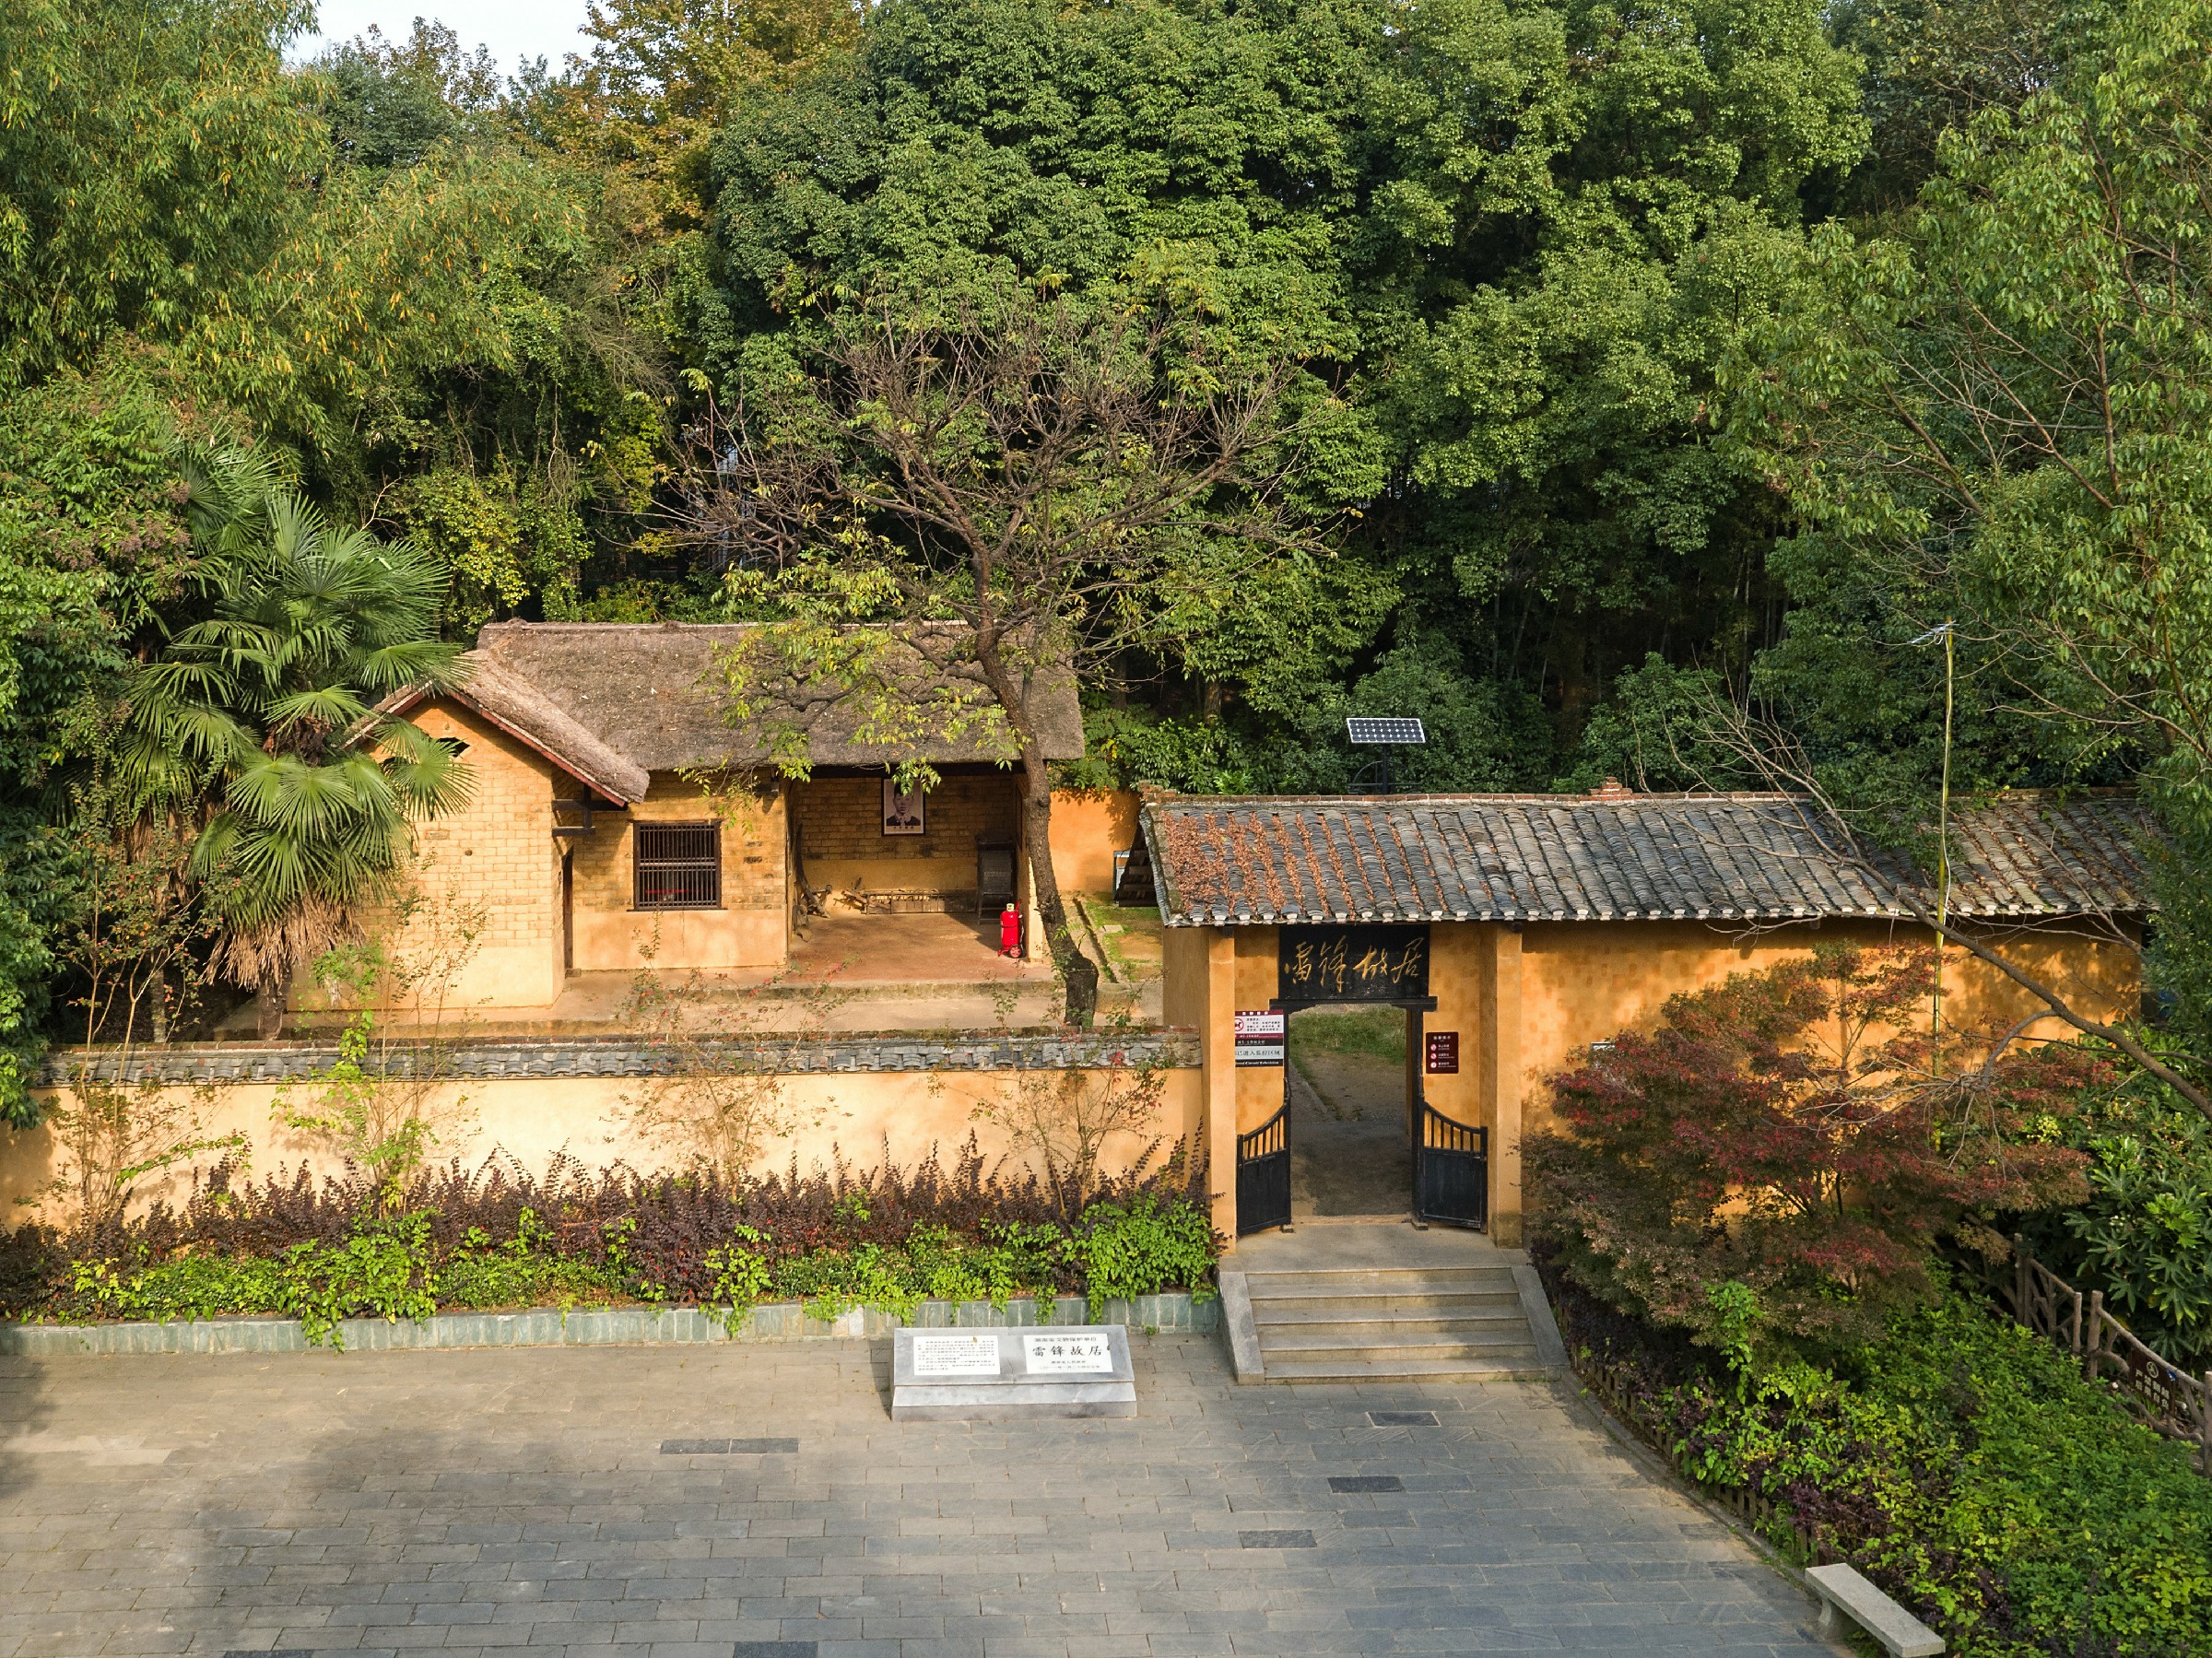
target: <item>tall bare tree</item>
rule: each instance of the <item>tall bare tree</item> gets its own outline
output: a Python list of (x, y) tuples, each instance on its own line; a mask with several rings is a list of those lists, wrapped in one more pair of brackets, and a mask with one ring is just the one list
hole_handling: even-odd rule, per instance
[[(725, 664), (735, 718), (752, 718), (791, 696), (839, 701), (909, 785), (932, 780), (914, 752), (924, 735), (958, 735), (1022, 769), (1035, 891), (1053, 959), (1066, 980), (1068, 1017), (1084, 1024), (1096, 1005), (1097, 969), (1078, 951), (1048, 855), (1052, 801), (1042, 718), (1047, 701), (1225, 607), (1260, 562), (1316, 551), (1314, 527), (1288, 500), (1302, 433), (1331, 406), (1324, 394), (1294, 418), (1298, 365), (1278, 357), (1240, 355), (1168, 309), (1095, 304), (1006, 284), (932, 303), (878, 294), (827, 309), (794, 359), (752, 372), (743, 405), (713, 430), (696, 475), (689, 531), (732, 560), (730, 594), (739, 613), (777, 617)], [(778, 752), (787, 775), (805, 775), (804, 746), (794, 735)]]

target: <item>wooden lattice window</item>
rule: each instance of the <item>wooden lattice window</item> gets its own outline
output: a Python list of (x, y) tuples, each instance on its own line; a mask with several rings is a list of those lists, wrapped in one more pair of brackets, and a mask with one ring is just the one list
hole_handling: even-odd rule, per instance
[(719, 823), (639, 823), (634, 829), (634, 892), (637, 910), (716, 909), (721, 907), (721, 857)]

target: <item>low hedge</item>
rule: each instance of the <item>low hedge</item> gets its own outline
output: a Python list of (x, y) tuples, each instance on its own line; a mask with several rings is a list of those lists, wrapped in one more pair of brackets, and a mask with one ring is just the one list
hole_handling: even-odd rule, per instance
[(2123, 1417), (2061, 1353), (1959, 1288), (1893, 1320), (1887, 1335), (1831, 1369), (1789, 1364), (1749, 1378), (1728, 1373), (1704, 1350), (1603, 1306), (1557, 1273), (1547, 1272), (1572, 1358), (1649, 1440), (1693, 1477), (1723, 1491), (1757, 1494), (1762, 1533), (1806, 1563), (1841, 1559), (1854, 1565), (1970, 1658), (2047, 1654), (2212, 1654), (2212, 1482), (2192, 1469), (2187, 1449)]
[(28, 1226), (0, 1242), (0, 1309), (18, 1318), (73, 1322), (275, 1314), (301, 1318), (311, 1340), (331, 1340), (344, 1317), (423, 1318), (438, 1311), (630, 1303), (724, 1306), (735, 1315), (763, 1299), (801, 1299), (822, 1318), (865, 1304), (909, 1316), (923, 1299), (1005, 1302), (1018, 1295), (1085, 1294), (1092, 1303), (1180, 1288), (1208, 1296), (1218, 1245), (1202, 1190), (1178, 1159), (1154, 1177), (1114, 1183), (1077, 1208), (1032, 1180), (987, 1170), (971, 1142), (947, 1171), (933, 1157), (912, 1170), (834, 1168), (732, 1184), (711, 1173), (644, 1176), (620, 1168), (593, 1172), (564, 1159), (541, 1180), (512, 1165), (433, 1170), (407, 1185), (397, 1214), (373, 1213), (374, 1186), (352, 1174), (314, 1183), (302, 1170), (253, 1183), (218, 1166), (183, 1204), (76, 1240)]

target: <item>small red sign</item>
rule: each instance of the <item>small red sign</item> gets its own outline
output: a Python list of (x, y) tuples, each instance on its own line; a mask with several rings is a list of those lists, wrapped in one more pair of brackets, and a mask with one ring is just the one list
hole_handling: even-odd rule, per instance
[(1426, 1033), (1425, 1070), (1428, 1075), (1456, 1075), (1459, 1070), (1459, 1034), (1455, 1031), (1431, 1031)]

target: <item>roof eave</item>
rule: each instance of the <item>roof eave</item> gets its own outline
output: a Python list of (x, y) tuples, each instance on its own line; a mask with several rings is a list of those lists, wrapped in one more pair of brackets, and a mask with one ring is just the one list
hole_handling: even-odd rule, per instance
[(386, 700), (379, 711), (398, 719), (436, 698), (448, 697), (603, 798), (618, 806), (629, 806), (643, 797), (650, 785), (650, 773), (640, 772), (647, 781), (643, 786), (615, 782), (596, 773), (469, 694), (465, 686), (437, 687), (422, 683)]

